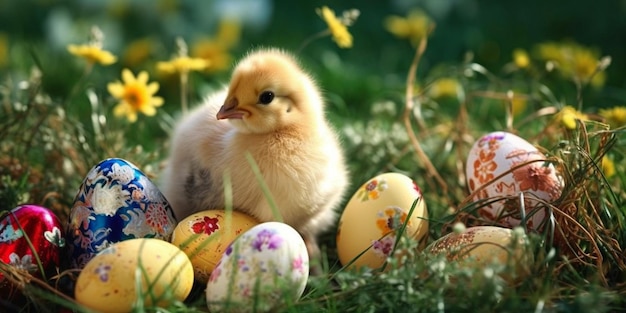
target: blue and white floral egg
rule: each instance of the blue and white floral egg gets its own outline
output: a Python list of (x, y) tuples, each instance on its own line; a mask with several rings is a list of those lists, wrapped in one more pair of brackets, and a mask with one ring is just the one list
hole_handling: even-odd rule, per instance
[(74, 200), (70, 215), (66, 233), (69, 252), (70, 268), (82, 268), (100, 251), (117, 242), (137, 238), (154, 238), (169, 240), (177, 223), (170, 205), (162, 194), (151, 180), (133, 164), (125, 160), (117, 158), (111, 158), (102, 161), (91, 169), (82, 183)]
[(309, 259), (306, 246), (302, 238), (297, 231), (287, 224), (276, 222), (266, 222), (253, 227), (239, 236), (227, 249), (212, 273), (207, 284), (206, 295), (208, 307), (211, 312), (220, 312), (226, 309), (230, 312), (259, 312), (272, 311), (281, 305), (293, 303), (299, 299), (303, 292), (306, 285), (309, 273)]

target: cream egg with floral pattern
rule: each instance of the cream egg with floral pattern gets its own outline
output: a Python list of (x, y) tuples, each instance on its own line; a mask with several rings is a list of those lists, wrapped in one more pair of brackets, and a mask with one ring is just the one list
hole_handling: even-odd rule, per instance
[[(506, 132), (492, 132), (482, 137), (474, 143), (469, 152), (466, 165), (466, 175), (469, 191), (474, 195), (473, 200), (477, 202), (478, 214), (487, 220), (494, 221), (504, 227), (513, 227), (525, 223), (529, 228), (540, 229), (546, 218), (546, 206), (560, 197), (563, 187), (563, 183), (551, 161), (534, 146), (525, 140), (513, 134)], [(519, 197), (522, 192), (524, 197)]]
[(384, 173), (365, 182), (354, 194), (347, 204), (340, 218), (336, 238), (338, 256), (341, 263), (345, 266), (353, 266), (358, 268), (365, 266), (374, 269), (381, 267), (393, 251), (398, 235), (402, 230), (402, 235), (417, 241), (423, 241), (428, 233), (427, 208), (420, 189), (412, 179), (405, 175), (398, 173)]

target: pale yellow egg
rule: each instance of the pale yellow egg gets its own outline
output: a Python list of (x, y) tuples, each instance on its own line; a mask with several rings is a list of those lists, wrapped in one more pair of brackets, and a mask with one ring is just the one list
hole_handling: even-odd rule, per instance
[[(528, 246), (529, 240), (523, 232), (517, 232), (513, 229), (493, 226), (474, 226), (459, 232), (450, 233), (440, 238), (429, 245), (425, 251), (435, 254), (444, 254), (447, 260), (452, 261), (461, 262), (462, 265), (484, 267), (496, 262), (505, 265), (509, 265), (516, 270), (516, 277), (522, 277), (528, 275), (529, 271), (529, 267), (533, 259), (533, 255)], [(506, 275), (511, 278), (514, 275)]]
[(91, 309), (102, 312), (130, 312), (137, 301), (143, 301), (145, 307), (157, 306), (166, 307), (170, 305), (175, 301), (182, 301), (190, 294), (193, 283), (193, 268), (189, 259), (186, 254), (175, 246), (164, 240), (151, 238), (140, 238), (118, 242), (103, 250), (87, 263), (80, 273), (75, 286), (75, 297), (77, 302)]
[[(384, 173), (369, 180), (358, 189), (347, 204), (341, 216), (336, 237), (338, 257), (341, 263), (345, 266), (349, 265), (358, 268), (365, 266), (373, 269), (381, 267), (393, 251), (398, 231), (404, 227), (403, 236), (418, 241), (422, 241), (428, 232), (428, 213), (421, 191), (412, 179), (400, 173)], [(415, 207), (410, 211), (415, 202)]]

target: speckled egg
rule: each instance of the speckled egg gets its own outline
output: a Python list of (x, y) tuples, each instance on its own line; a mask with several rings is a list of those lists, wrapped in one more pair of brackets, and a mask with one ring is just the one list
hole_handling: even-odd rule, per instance
[(181, 221), (175, 229), (172, 238), (172, 244), (176, 245), (187, 254), (191, 261), (195, 272), (195, 279), (199, 282), (206, 284), (211, 273), (227, 248), (237, 236), (260, 223), (257, 220), (243, 213), (236, 211), (227, 212), (224, 210), (207, 210), (192, 214)]
[[(85, 265), (78, 277), (75, 288), (75, 297), (77, 302), (91, 309), (101, 312), (131, 312), (134, 304), (139, 300), (143, 301), (144, 307), (167, 307), (175, 301), (182, 301), (190, 294), (193, 284), (193, 268), (189, 259), (186, 254), (175, 246), (161, 239), (147, 238), (138, 238), (115, 243), (100, 252)], [(139, 285), (142, 290), (136, 290)], [(143, 295), (142, 299), (137, 295)]]
[(81, 268), (100, 251), (112, 244), (120, 241), (137, 238), (156, 238), (169, 240), (177, 223), (171, 207), (163, 195), (148, 177), (133, 164), (125, 160), (117, 158), (111, 158), (101, 162), (91, 169), (80, 186), (71, 208), (67, 232), (67, 241), (69, 249), (70, 268)]
[(425, 250), (425, 251), (435, 254), (444, 254), (447, 260), (461, 262), (463, 265), (484, 267), (494, 262), (513, 265), (516, 270), (518, 276), (524, 276), (528, 274), (528, 269), (534, 258), (532, 252), (528, 246), (528, 240), (523, 232), (516, 232), (509, 228), (493, 226), (474, 226), (457, 233), (457, 232), (450, 233), (431, 243)]
[[(60, 259), (65, 242), (60, 222), (57, 216), (49, 209), (36, 205), (25, 204), (17, 207), (7, 212), (0, 217), (0, 262), (4, 263), (29, 272), (37, 277), (43, 278), (47, 275), (55, 274), (60, 265)], [(0, 286), (5, 278), (0, 273)], [(44, 271), (40, 271), (39, 264)]]
[[(484, 218), (499, 222), (502, 226), (511, 227), (520, 225), (522, 218), (519, 194), (523, 191), (526, 223), (530, 228), (539, 229), (546, 216), (545, 210), (538, 207), (540, 201), (550, 202), (559, 198), (563, 187), (562, 179), (558, 176), (553, 165), (545, 162), (546, 158), (538, 149), (522, 138), (507, 132), (494, 132), (484, 136), (474, 143), (468, 155), (466, 167), (466, 174), (469, 191), (476, 194), (474, 200), (484, 200), (478, 212)], [(508, 198), (495, 201), (504, 197)]]
[(309, 260), (305, 243), (297, 231), (287, 224), (276, 222), (266, 222), (257, 225), (240, 235), (227, 249), (212, 273), (207, 284), (206, 295), (208, 307), (211, 312), (263, 312), (270, 311), (280, 305), (293, 303), (297, 301), (302, 294), (306, 285), (309, 273)]
[[(374, 269), (382, 266), (392, 251), (394, 247), (398, 230), (406, 224), (403, 235), (418, 241), (423, 240), (428, 231), (427, 210), (421, 191), (413, 180), (405, 175), (398, 173), (385, 173), (370, 179), (359, 188), (348, 202), (340, 218), (336, 238), (338, 257), (343, 266), (350, 265), (358, 268), (364, 266)], [(411, 208), (416, 200), (418, 200), (412, 212)]]

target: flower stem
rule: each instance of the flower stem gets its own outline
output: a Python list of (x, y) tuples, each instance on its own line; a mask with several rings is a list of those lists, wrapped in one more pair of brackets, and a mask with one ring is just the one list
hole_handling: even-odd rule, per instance
[(180, 73), (180, 83), (181, 103), (181, 107), (182, 113), (183, 115), (187, 113), (188, 109), (188, 94), (187, 96), (188, 90), (188, 73), (184, 71)]
[(330, 29), (325, 29), (327, 30), (322, 31), (311, 36), (306, 39), (299, 47), (296, 51), (299, 53), (307, 46), (313, 41), (323, 37), (331, 35), (331, 33)]
[(415, 54), (414, 58), (411, 64), (407, 78), (405, 98), (405, 107), (403, 119), (409, 138), (418, 157), (424, 165), (429, 175), (434, 178), (440, 186), (443, 194), (447, 194), (448, 190), (448, 186), (442, 178), (422, 148), (415, 134), (410, 120), (414, 105), (413, 92), (413, 87), (418, 65), (423, 54), (424, 54), (427, 44), (427, 38), (425, 35), (420, 42)]

